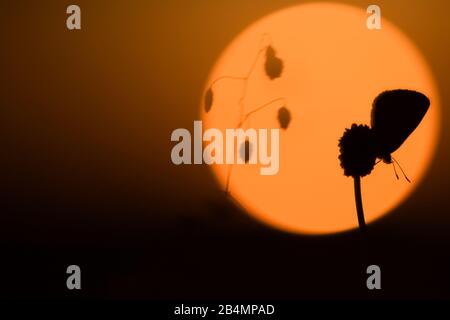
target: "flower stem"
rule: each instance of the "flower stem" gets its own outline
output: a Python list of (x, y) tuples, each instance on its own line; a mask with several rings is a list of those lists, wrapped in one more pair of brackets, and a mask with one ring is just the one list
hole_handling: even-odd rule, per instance
[(354, 176), (354, 186), (355, 200), (357, 212), (358, 221), (360, 230), (363, 233), (367, 232), (366, 231), (366, 226), (362, 202), (361, 189), (361, 180), (360, 176)]
[(228, 169), (226, 181), (225, 193), (228, 195), (229, 193), (229, 187), (231, 176), (231, 174), (233, 166), (229, 164)]

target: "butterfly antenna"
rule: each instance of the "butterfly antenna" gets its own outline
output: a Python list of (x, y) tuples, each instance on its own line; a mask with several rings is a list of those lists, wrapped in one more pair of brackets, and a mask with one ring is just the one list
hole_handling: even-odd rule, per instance
[(399, 163), (396, 159), (392, 157), (392, 158), (397, 165), (398, 165), (406, 180), (410, 183), (411, 183), (410, 179), (409, 179), (403, 170)]
[(397, 179), (398, 181), (399, 179), (399, 177), (396, 170), (394, 162), (392, 162), (393, 167), (395, 175)]

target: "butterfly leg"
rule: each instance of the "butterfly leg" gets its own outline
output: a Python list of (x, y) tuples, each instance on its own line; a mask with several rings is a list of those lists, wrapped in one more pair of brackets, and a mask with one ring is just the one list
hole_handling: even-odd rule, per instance
[(394, 162), (392, 162), (393, 167), (395, 175), (397, 179), (398, 181), (399, 179), (399, 177), (396, 170)]
[(403, 170), (399, 163), (396, 159), (392, 157), (393, 161), (398, 165), (406, 180), (410, 183), (411, 183), (410, 179), (409, 179)]

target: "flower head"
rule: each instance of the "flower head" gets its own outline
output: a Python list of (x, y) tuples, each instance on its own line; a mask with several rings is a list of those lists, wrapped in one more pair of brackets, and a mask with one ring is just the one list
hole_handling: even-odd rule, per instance
[(375, 137), (372, 129), (366, 125), (361, 125), (353, 124), (350, 129), (346, 129), (339, 141), (340, 156), (339, 154), (340, 165), (344, 170), (344, 176), (358, 176), (362, 177), (370, 174), (374, 167), (376, 159), (375, 147)]

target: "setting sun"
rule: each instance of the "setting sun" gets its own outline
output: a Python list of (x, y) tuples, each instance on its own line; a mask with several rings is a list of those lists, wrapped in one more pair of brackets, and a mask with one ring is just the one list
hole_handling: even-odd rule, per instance
[[(373, 100), (382, 91), (396, 89), (407, 89), (421, 91), (431, 99), (429, 111), (417, 129), (394, 155), (412, 180), (411, 184), (403, 179), (396, 180), (392, 165), (378, 164), (371, 175), (362, 179), (362, 191), (367, 223), (371, 222), (387, 213), (407, 198), (423, 177), (432, 159), (439, 132), (439, 98), (430, 69), (414, 44), (396, 27), (383, 16), (381, 30), (368, 30), (366, 23), (368, 15), (365, 9), (336, 4), (319, 3), (296, 6), (282, 10), (259, 20), (241, 33), (224, 51), (211, 71), (205, 91), (215, 79), (225, 75), (243, 76), (247, 73), (261, 47), (272, 45), (283, 64), (282, 76), (271, 80), (264, 71), (264, 56), (259, 57), (249, 78), (245, 96), (241, 104), (245, 113), (273, 99), (284, 99), (251, 115), (243, 124), (242, 128), (278, 128), (277, 111), (285, 105), (292, 115), (288, 130), (280, 130), (279, 173), (273, 176), (258, 175), (259, 166), (249, 164), (232, 167), (229, 184), (229, 192), (232, 198), (251, 215), (262, 222), (282, 230), (299, 233), (314, 234), (336, 233), (357, 227), (352, 179), (345, 177), (338, 161), (338, 141), (344, 130), (353, 123), (370, 124), (370, 113)], [(235, 128), (240, 116), (240, 102), (243, 82), (230, 80), (215, 84), (214, 105), (208, 113), (202, 109), (202, 118), (205, 128)], [(213, 165), (212, 169), (222, 188), (226, 188), (229, 165)]]

